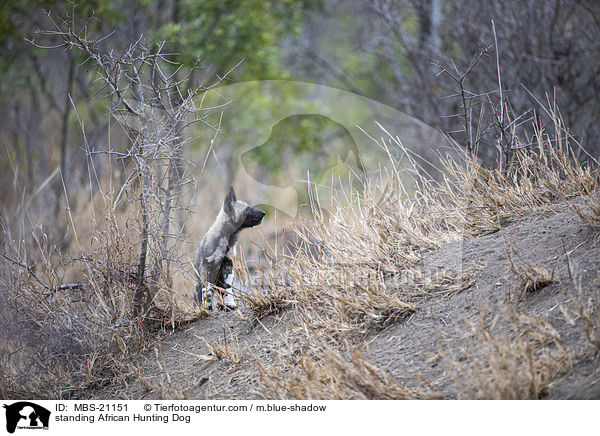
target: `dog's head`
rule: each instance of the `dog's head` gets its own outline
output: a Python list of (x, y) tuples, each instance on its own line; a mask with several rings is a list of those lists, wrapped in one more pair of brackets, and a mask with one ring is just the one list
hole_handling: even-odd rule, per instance
[(261, 223), (265, 215), (265, 212), (250, 206), (245, 202), (237, 200), (233, 187), (230, 188), (223, 202), (223, 210), (228, 218), (236, 229), (240, 229), (253, 227)]

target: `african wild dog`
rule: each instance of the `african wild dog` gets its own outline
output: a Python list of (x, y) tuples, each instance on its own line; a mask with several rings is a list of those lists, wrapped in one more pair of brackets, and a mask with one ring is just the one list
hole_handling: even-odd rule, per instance
[[(223, 307), (224, 297), (227, 292), (222, 291), (231, 288), (233, 265), (231, 255), (234, 251), (238, 236), (242, 229), (253, 227), (261, 223), (265, 212), (254, 208), (243, 202), (237, 200), (233, 187), (230, 187), (217, 218), (205, 235), (200, 243), (194, 265), (197, 277), (194, 298), (198, 304), (211, 310), (213, 309), (213, 290), (217, 291), (218, 295), (217, 302), (218, 307)], [(231, 305), (227, 304), (225, 308), (232, 309)]]

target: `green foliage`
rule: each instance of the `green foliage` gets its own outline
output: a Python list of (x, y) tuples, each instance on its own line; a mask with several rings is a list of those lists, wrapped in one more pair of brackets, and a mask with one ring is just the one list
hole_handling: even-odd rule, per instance
[[(286, 175), (293, 173), (296, 180), (305, 179), (307, 171), (316, 176), (321, 176), (330, 168), (345, 160), (349, 150), (356, 148), (350, 135), (344, 127), (328, 118), (320, 115), (295, 115), (284, 119), (274, 126), (270, 137), (265, 143), (254, 148), (244, 155), (243, 159), (246, 169), (256, 174), (258, 165), (268, 167), (270, 175), (277, 174), (283, 167), (287, 170)], [(267, 181), (273, 184), (274, 180)]]
[(304, 13), (308, 9), (318, 6), (318, 0), (304, 0), (297, 2), (290, 0), (256, 0), (241, 2), (233, 0), (181, 0), (176, 20), (166, 24), (153, 34), (155, 39), (166, 39), (174, 44), (177, 52), (181, 53), (180, 60), (187, 65), (193, 65), (198, 58), (204, 67), (213, 66), (222, 74), (243, 60), (243, 64), (232, 74), (235, 78), (245, 80), (251, 79), (282, 78), (287, 76), (279, 61), (281, 42), (285, 37), (299, 34)]
[(31, 37), (30, 33), (34, 32), (36, 25), (36, 14), (31, 12), (51, 8), (56, 4), (56, 0), (28, 0), (24, 1), (16, 0), (3, 0), (0, 9), (0, 64), (4, 73), (15, 59), (23, 54), (23, 49), (25, 45), (24, 37)]
[[(53, 23), (45, 15), (46, 11), (57, 24), (66, 18), (78, 30), (86, 26), (87, 33), (97, 40), (115, 30), (114, 34), (101, 42), (101, 50), (121, 51), (144, 31), (149, 41), (168, 40), (173, 62), (182, 62), (187, 68), (197, 63), (201, 69), (189, 82), (190, 86), (197, 86), (199, 82), (212, 83), (215, 74), (221, 76), (242, 61), (229, 77), (236, 82), (267, 79), (284, 79), (291, 76), (280, 58), (285, 39), (299, 36), (306, 13), (321, 7), (321, 0), (250, 0), (242, 2), (230, 0), (175, 0), (168, 2), (153, 0), (79, 0), (73, 2), (62, 2), (55, 0), (5, 0), (0, 9), (0, 100), (16, 105), (26, 101), (26, 110), (20, 112), (21, 117), (34, 116), (27, 113), (32, 92), (38, 94), (39, 102), (52, 110), (42, 113), (44, 138), (56, 138), (61, 130), (60, 126), (46, 121), (49, 116), (54, 116), (64, 108), (67, 73), (72, 58), (76, 63), (75, 78), (70, 91), (75, 108), (68, 116), (68, 129), (73, 131), (81, 120), (87, 128), (98, 126), (106, 113), (107, 100), (96, 82), (96, 73), (75, 50), (71, 59), (64, 50), (44, 50), (31, 45), (26, 39), (39, 39), (36, 29), (53, 29)], [(264, 140), (248, 141), (248, 134), (260, 121), (272, 126), (273, 112), (295, 113), (281, 109), (288, 105), (256, 92), (250, 105), (238, 105), (234, 97), (224, 116), (221, 130), (228, 135), (221, 145), (233, 152), (261, 144)], [(314, 132), (304, 123), (288, 135), (297, 139), (290, 143), (291, 150), (311, 151), (318, 131)], [(46, 46), (60, 45), (59, 39), (45, 36), (39, 42)], [(278, 153), (268, 155), (277, 169), (284, 163)], [(66, 154), (72, 153), (75, 135), (69, 135)], [(281, 99), (294, 102), (294, 88)], [(48, 141), (44, 147), (50, 150), (59, 143)], [(303, 108), (303, 113), (311, 113), (315, 108)], [(177, 73), (182, 78), (186, 73), (185, 68)], [(256, 163), (265, 164), (266, 155)], [(53, 129), (52, 135), (46, 135), (47, 128)], [(313, 127), (318, 130), (322, 125), (313, 123)], [(25, 129), (20, 129), (18, 134), (24, 136)], [(206, 129), (211, 138), (215, 133)], [(217, 126), (219, 119), (211, 121)]]

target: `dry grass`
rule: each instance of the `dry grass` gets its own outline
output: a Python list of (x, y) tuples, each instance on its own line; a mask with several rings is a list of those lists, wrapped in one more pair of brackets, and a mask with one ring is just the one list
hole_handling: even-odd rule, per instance
[[(252, 282), (246, 282), (245, 287), (252, 291), (242, 295), (242, 300), (256, 318), (281, 310), (286, 307), (291, 307), (304, 317), (308, 317), (312, 326), (325, 329), (328, 334), (355, 332), (366, 333), (369, 329), (383, 327), (388, 323), (411, 313), (415, 310), (414, 304), (404, 302), (392, 291), (387, 288), (380, 272), (350, 264), (342, 264), (333, 262), (321, 253), (310, 253), (306, 251), (297, 251), (295, 257), (288, 257), (283, 261), (272, 259), (271, 268), (258, 270)], [(242, 278), (248, 273), (241, 273)]]
[[(274, 262), (273, 254), (269, 253), (266, 257), (270, 264), (269, 268), (262, 268), (259, 264), (257, 273), (253, 275), (248, 272), (243, 255), (238, 256), (234, 261), (234, 266), (236, 275), (245, 288), (250, 290), (250, 292), (239, 290), (237, 294), (241, 296), (241, 303), (252, 315), (256, 319), (272, 314), (277, 313), (288, 307), (293, 303), (292, 296), (287, 286), (281, 281), (282, 276), (278, 269), (279, 265)], [(264, 249), (263, 254), (268, 253)]]
[(594, 305), (590, 299), (590, 303), (586, 305), (580, 305), (579, 314), (581, 318), (583, 327), (587, 341), (590, 347), (597, 356), (600, 351), (600, 311), (597, 301)]
[[(597, 356), (600, 354), (600, 292), (585, 299), (582, 296), (581, 290), (582, 284), (580, 278), (576, 284), (579, 289), (579, 295), (570, 297), (570, 303), (559, 306), (566, 322), (570, 325), (577, 325), (583, 334), (584, 341), (585, 345), (580, 354), (585, 355), (591, 351), (592, 355)], [(596, 277), (596, 281), (600, 281), (600, 277)]]
[(516, 292), (511, 292), (519, 298), (524, 298), (528, 293), (537, 291), (551, 284), (556, 282), (553, 269), (550, 273), (545, 266), (540, 264), (535, 264), (521, 257), (513, 248), (509, 247), (503, 232), (508, 268), (513, 275), (515, 283)]
[[(504, 223), (538, 212), (549, 211), (556, 204), (593, 191), (598, 187), (598, 169), (579, 164), (573, 156), (570, 141), (558, 116), (554, 116), (556, 137), (552, 138), (540, 128), (535, 128), (535, 146), (515, 148), (512, 164), (506, 172), (482, 167), (476, 159), (460, 154), (442, 158), (443, 178), (439, 183), (425, 177), (415, 160), (411, 160), (413, 172), (394, 160), (387, 176), (365, 181), (360, 192), (352, 189), (331, 193), (331, 208), (323, 213), (315, 196), (312, 203), (314, 221), (295, 229), (304, 245), (292, 255), (275, 259), (267, 274), (259, 270), (256, 280), (261, 286), (254, 288), (253, 314), (258, 317), (289, 306), (294, 314), (288, 333), (294, 339), (277, 367), (268, 369), (264, 363), (258, 363), (264, 396), (271, 398), (410, 398), (418, 395), (397, 385), (392, 393), (380, 391), (383, 376), (373, 368), (365, 356), (339, 344), (354, 343), (373, 331), (408, 316), (432, 297), (448, 296), (473, 286), (480, 264), (459, 272), (445, 270), (432, 272), (423, 267), (423, 254), (449, 242), (499, 231)], [(475, 326), (463, 357), (452, 361), (464, 398), (540, 398), (552, 378), (570, 366), (570, 356), (561, 346), (560, 338), (552, 326), (540, 319), (519, 315), (515, 311), (501, 313), (503, 328), (497, 330), (483, 323)], [(515, 253), (508, 256), (509, 268), (518, 280), (518, 289), (523, 295), (554, 282), (554, 274), (543, 266), (524, 261)], [(396, 138), (388, 135), (376, 142), (390, 154), (411, 155)], [(363, 389), (359, 380), (369, 380), (375, 392)], [(412, 178), (409, 189), (406, 180), (408, 173)], [(393, 146), (402, 153), (392, 153)]]
[[(413, 170), (400, 171), (406, 164), (391, 160), (392, 169), (386, 176), (364, 181), (360, 192), (350, 188), (343, 192), (331, 192), (331, 208), (325, 213), (314, 196), (312, 205), (314, 221), (296, 229), (304, 247), (291, 256), (275, 259), (276, 268), (257, 273), (256, 284), (246, 283), (253, 293), (244, 297), (255, 316), (260, 317), (289, 305), (299, 308), (314, 324), (322, 326), (328, 333), (349, 331), (364, 333), (410, 314), (424, 297), (463, 291), (473, 284), (477, 267), (458, 273), (447, 271), (428, 272), (421, 267), (423, 253), (449, 242), (484, 233), (496, 232), (504, 222), (524, 216), (534, 211), (552, 207), (553, 203), (591, 192), (598, 184), (597, 170), (581, 165), (574, 159), (559, 117), (555, 117), (557, 137), (552, 139), (541, 129), (535, 129), (535, 147), (516, 149), (511, 167), (506, 173), (482, 167), (476, 159), (460, 154), (442, 159), (445, 174), (439, 183), (425, 177), (416, 162), (412, 160)], [(527, 292), (541, 288), (554, 280), (553, 275), (543, 267), (523, 262), (518, 263), (509, 259), (511, 269), (523, 282), (521, 288)], [(411, 154), (401, 146), (399, 140), (388, 134), (377, 143), (391, 155), (393, 146), (406, 156)], [(406, 174), (412, 174), (413, 195), (408, 194)], [(401, 285), (399, 277), (412, 277), (412, 283)]]
[(571, 365), (570, 353), (561, 345), (562, 341), (559, 334), (552, 325), (540, 318), (519, 313), (511, 306), (506, 306), (488, 323), (483, 318), (466, 333), (463, 339), (466, 343), (457, 356), (452, 354), (447, 364), (458, 388), (460, 398), (469, 399), (539, 399), (546, 394), (548, 386), (555, 377), (569, 369)]
[(236, 337), (230, 338), (228, 339), (224, 325), (223, 327), (223, 342), (219, 343), (215, 341), (209, 341), (202, 337), (197, 337), (203, 341), (208, 349), (216, 359), (220, 359), (227, 358), (233, 366), (239, 365), (242, 361), (242, 350)]
[(161, 345), (159, 343), (154, 348), (155, 357), (159, 373), (148, 377), (144, 375), (142, 369), (139, 364), (133, 365), (133, 371), (139, 384), (148, 392), (153, 392), (158, 400), (193, 400), (199, 389), (209, 380), (205, 377), (198, 378), (195, 374), (185, 374), (184, 377), (188, 382), (183, 385), (179, 380), (175, 380), (167, 367)]
[[(594, 226), (598, 216), (598, 172), (576, 162), (558, 116), (554, 118), (556, 135), (553, 139), (541, 129), (535, 130), (534, 147), (516, 147), (511, 167), (505, 172), (482, 167), (477, 160), (459, 153), (442, 159), (441, 179), (433, 181), (395, 137), (387, 133), (376, 142), (390, 154), (390, 171), (363, 182), (360, 190), (353, 188), (331, 192), (331, 206), (326, 212), (312, 195), (313, 220), (295, 227), (300, 244), (284, 256), (276, 249), (262, 255), (268, 262), (251, 275), (239, 259), (235, 269), (243, 284), (242, 303), (255, 319), (285, 310), (290, 312), (290, 349), (273, 368), (259, 362), (265, 397), (288, 398), (411, 398), (428, 396), (405, 388), (371, 363), (365, 353), (351, 343), (361, 343), (368, 334), (406, 318), (426, 304), (428, 298), (449, 296), (472, 287), (479, 265), (462, 271), (429, 271), (424, 264), (424, 254), (452, 241), (498, 231), (504, 223), (581, 195), (589, 195), (588, 209), (579, 216)], [(155, 330), (207, 314), (179, 307), (179, 299), (192, 287), (193, 277), (189, 274), (168, 282), (148, 283), (149, 304), (144, 323), (132, 317), (133, 274), (139, 246), (139, 216), (130, 209), (118, 212), (115, 189), (98, 193), (94, 200), (104, 204), (103, 215), (89, 217), (93, 228), (85, 245), (70, 216), (70, 229), (78, 245), (76, 254), (57, 253), (43, 232), (30, 221), (24, 207), (18, 216), (2, 217), (4, 254), (22, 266), (6, 261), (2, 263), (0, 317), (6, 335), (14, 337), (11, 348), (0, 348), (0, 395), (15, 398), (63, 398), (133, 372), (129, 360), (148, 346)], [(470, 365), (454, 362), (466, 381), (464, 398), (539, 398), (552, 377), (569, 365), (558, 335), (543, 321), (512, 314), (507, 319), (508, 336), (483, 323), (474, 332), (465, 356)], [(509, 257), (509, 268), (519, 279), (522, 292), (534, 291), (554, 279), (545, 268)], [(241, 362), (240, 346), (224, 337), (224, 343), (205, 341), (214, 356), (229, 359), (235, 366)], [(160, 396), (183, 398), (188, 395), (166, 376), (162, 383), (145, 383)], [(598, 347), (597, 311), (581, 313), (590, 344)], [(68, 280), (84, 285), (73, 289), (55, 290)], [(408, 156), (409, 164), (393, 160), (396, 155)]]
[(261, 292), (257, 292), (249, 293), (245, 292), (241, 294), (241, 301), (252, 314), (254, 318), (259, 319), (268, 315), (280, 312), (282, 310), (290, 305), (290, 303), (287, 298), (288, 296), (288, 292), (276, 286), (274, 286), (269, 288), (268, 294)]
[(583, 221), (595, 228), (600, 228), (600, 190), (596, 189), (585, 198), (585, 208), (581, 208), (574, 204), (571, 205), (571, 207)]
[(523, 258), (509, 243), (504, 232), (501, 229), (506, 255), (506, 259), (509, 271), (513, 275), (514, 289), (509, 290), (509, 294), (514, 294), (519, 299), (524, 298), (528, 293), (537, 291), (551, 284), (556, 282), (553, 269), (550, 273), (545, 266), (537, 263), (533, 263)]
[[(135, 274), (139, 243), (137, 216), (127, 209), (119, 211), (118, 198), (125, 189), (98, 189), (90, 202), (89, 192), (75, 201), (88, 204), (77, 219), (68, 212), (68, 231), (72, 242), (70, 250), (57, 249), (45, 228), (37, 226), (25, 200), (11, 221), (1, 216), (4, 248), (0, 288), (3, 303), (0, 307), (0, 320), (3, 336), (10, 337), (15, 350), (0, 349), (0, 358), (4, 363), (0, 383), (3, 397), (18, 398), (70, 398), (82, 391), (96, 388), (110, 381), (128, 377), (131, 373), (129, 362), (145, 349), (158, 330), (178, 322), (181, 310), (170, 295), (165, 295), (163, 283), (148, 282), (149, 303), (142, 319), (133, 315), (133, 297), (136, 285)], [(129, 187), (133, 196), (136, 189)]]
[(461, 215), (466, 225), (466, 234), (473, 235), (498, 231), (499, 225), (510, 219), (515, 219), (537, 210), (542, 210), (556, 202), (566, 200), (592, 192), (598, 185), (598, 169), (588, 165), (581, 165), (575, 158), (571, 144), (573, 140), (565, 130), (558, 115), (551, 113), (554, 124), (554, 138), (538, 126), (534, 124), (534, 145), (529, 148), (522, 147), (520, 143), (515, 144), (516, 149), (511, 167), (505, 174), (498, 170), (484, 168), (471, 158), (461, 159), (446, 159), (444, 164), (449, 176), (441, 190), (449, 199), (448, 205), (451, 210), (462, 209)]
[(384, 371), (371, 363), (365, 352), (356, 346), (345, 352), (340, 350), (340, 346), (334, 347), (323, 342), (316, 348), (312, 348), (296, 354), (279, 355), (277, 366), (268, 368), (257, 362), (260, 377), (259, 384), (260, 395), (264, 398), (273, 399), (308, 399), (321, 400), (344, 399), (373, 399), (380, 400), (401, 399), (436, 398), (436, 394), (428, 390), (417, 391), (409, 389), (401, 385)]
[(441, 296), (448, 296), (466, 290), (475, 284), (475, 275), (483, 266), (483, 264), (474, 264), (458, 274), (448, 270), (438, 270), (434, 271), (429, 274), (425, 274), (418, 270), (411, 270), (410, 285), (408, 296), (414, 299), (420, 299), (424, 297)]
[(526, 261), (519, 262), (515, 262), (511, 256), (508, 260), (509, 269), (514, 275), (518, 283), (516, 288), (521, 290), (520, 295), (523, 296), (530, 292), (536, 291), (555, 282), (554, 271), (549, 272), (545, 266), (532, 264)]

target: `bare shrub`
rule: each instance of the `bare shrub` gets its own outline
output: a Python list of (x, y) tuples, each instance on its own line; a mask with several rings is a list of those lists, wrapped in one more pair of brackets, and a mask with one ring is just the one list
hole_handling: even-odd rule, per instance
[(182, 153), (190, 138), (184, 131), (190, 126), (201, 123), (216, 130), (217, 126), (211, 124), (208, 117), (216, 108), (204, 106), (207, 94), (227, 76), (219, 77), (210, 85), (193, 86), (191, 78), (197, 67), (186, 68), (172, 59), (165, 49), (166, 40), (150, 44), (143, 35), (122, 52), (104, 51), (88, 31), (87, 23), (77, 29), (74, 17), (68, 17), (58, 22), (47, 16), (54, 28), (38, 32), (43, 36), (58, 42), (49, 46), (32, 41), (35, 46), (47, 49), (60, 47), (74, 51), (82, 56), (83, 60), (94, 72), (110, 100), (110, 116), (115, 118), (128, 137), (129, 143), (125, 152), (109, 149), (103, 152), (109, 156), (133, 162), (136, 171), (129, 178), (138, 182), (140, 223), (139, 252), (136, 267), (131, 276), (136, 285), (133, 291), (134, 314), (142, 318), (148, 314), (158, 286), (172, 287), (171, 271), (182, 266), (173, 244), (180, 234), (172, 232), (173, 215), (177, 210), (185, 209), (180, 200), (183, 187), (193, 182)]
[[(520, 127), (526, 118), (507, 120), (506, 115), (511, 108), (518, 114), (531, 113), (532, 95), (541, 96), (552, 90), (552, 99), (562, 107), (566, 122), (586, 145), (598, 156), (599, 125), (591, 114), (599, 112), (599, 101), (591, 97), (600, 93), (596, 69), (588, 61), (600, 55), (597, 37), (600, 30), (599, 8), (596, 3), (559, 0), (552, 2), (523, 2), (515, 0), (502, 0), (483, 2), (475, 0), (416, 1), (400, 0), (394, 1), (379, 0), (371, 2), (350, 3), (346, 9), (360, 37), (344, 48), (341, 44), (330, 50), (313, 42), (332, 35), (326, 13), (308, 15), (312, 34), (294, 48), (317, 62), (318, 67), (337, 79), (337, 83), (356, 93), (357, 79), (366, 71), (372, 79), (379, 100), (416, 117), (431, 126), (453, 134), (462, 147), (479, 142), (479, 155), (488, 165), (498, 159), (497, 147)], [(363, 63), (359, 73), (335, 68), (348, 57), (356, 57)], [(482, 50), (487, 51), (470, 74), (466, 83), (457, 83)], [(303, 64), (298, 60), (294, 65), (300, 69), (304, 67), (309, 75), (316, 75), (313, 62)], [(440, 73), (435, 64), (443, 64), (455, 77)], [(355, 42), (362, 50), (355, 50)]]
[[(8, 392), (14, 397), (68, 398), (79, 390), (101, 384), (108, 373), (117, 374), (123, 370), (123, 359), (144, 348), (144, 335), (138, 320), (132, 317), (132, 287), (131, 272), (134, 257), (117, 226), (97, 232), (94, 237), (95, 249), (70, 260), (62, 255), (51, 255), (40, 245), (37, 251), (30, 249), (19, 251), (12, 243), (6, 256), (19, 263), (19, 267), (9, 267), (1, 284), (3, 301), (1, 318), (5, 335), (10, 336), (18, 351), (14, 353), (2, 350), (7, 363), (5, 376), (10, 376), (5, 382)], [(75, 285), (64, 285), (62, 281), (66, 275), (75, 275), (80, 281)]]
[[(92, 68), (111, 100), (110, 116), (117, 119), (131, 141), (124, 150), (115, 150), (109, 143), (105, 149), (92, 151), (87, 145), (83, 121), (81, 125), (88, 160), (89, 192), (77, 192), (90, 207), (89, 221), (81, 210), (77, 220), (72, 216), (65, 183), (67, 235), (73, 235), (74, 245), (54, 246), (28, 206), (30, 199), (18, 185), (16, 191), (23, 201), (15, 210), (3, 211), (0, 220), (3, 249), (0, 280), (0, 321), (4, 336), (13, 336), (14, 349), (0, 349), (0, 360), (6, 363), (0, 383), (4, 394), (16, 398), (67, 398), (130, 373), (130, 359), (145, 349), (155, 333), (169, 325), (174, 329), (179, 322), (207, 314), (199, 309), (192, 316), (178, 304), (173, 287), (173, 273), (187, 274), (176, 248), (182, 229), (172, 231), (173, 213), (182, 208), (180, 197), (183, 187), (192, 181), (183, 158), (183, 149), (188, 140), (184, 130), (192, 124), (205, 122), (212, 108), (202, 106), (203, 96), (210, 88), (202, 86), (191, 88), (188, 79), (193, 72), (173, 63), (164, 50), (164, 43), (150, 44), (142, 37), (121, 53), (105, 52), (85, 27), (76, 30), (71, 18), (58, 23), (48, 16), (54, 28), (41, 34), (82, 55), (83, 62)], [(113, 181), (116, 172), (105, 173), (106, 179), (99, 180), (94, 166), (98, 152), (111, 164), (115, 161), (134, 163), (133, 170), (122, 164), (124, 184)], [(128, 208), (130, 203), (138, 204), (139, 208)]]
[[(69, 230), (78, 244), (75, 253), (53, 249), (44, 233), (31, 223), (25, 200), (21, 206), (19, 220), (8, 223), (5, 217), (0, 217), (4, 246), (2, 257), (0, 280), (0, 326), (6, 340), (12, 347), (0, 349), (0, 358), (4, 363), (0, 383), (5, 397), (18, 398), (76, 398), (82, 391), (96, 388), (116, 379), (125, 379), (131, 372), (131, 361), (146, 347), (155, 334), (166, 326), (190, 318), (178, 317), (183, 311), (172, 299), (170, 305), (151, 304), (143, 320), (134, 314), (134, 296), (137, 283), (135, 279), (139, 236), (135, 229), (136, 216), (117, 215), (118, 193), (125, 191), (111, 181), (107, 184), (113, 188), (104, 192), (101, 188), (94, 194), (92, 203), (93, 217), (88, 225), (80, 218), (78, 224), (71, 216)], [(104, 206), (104, 210), (95, 210), (95, 201)], [(154, 298), (159, 299), (163, 291), (154, 292)], [(84, 242), (80, 239), (84, 234), (90, 238)], [(77, 283), (67, 283), (67, 278)]]

